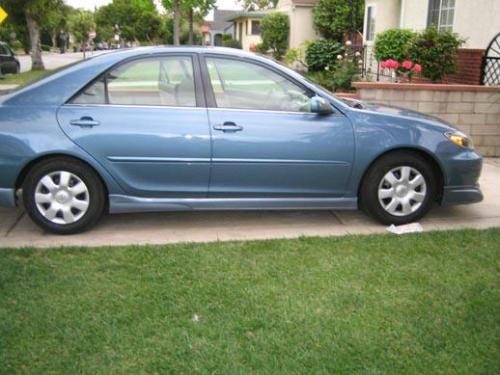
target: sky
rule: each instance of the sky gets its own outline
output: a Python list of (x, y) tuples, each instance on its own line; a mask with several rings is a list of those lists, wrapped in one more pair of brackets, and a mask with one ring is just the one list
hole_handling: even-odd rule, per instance
[[(65, 0), (66, 3), (76, 8), (82, 8), (92, 10), (97, 6), (97, 7), (108, 4), (112, 0)], [(217, 7), (220, 9), (241, 9), (236, 0), (217, 0)], [(154, 0), (157, 2), (160, 0)]]

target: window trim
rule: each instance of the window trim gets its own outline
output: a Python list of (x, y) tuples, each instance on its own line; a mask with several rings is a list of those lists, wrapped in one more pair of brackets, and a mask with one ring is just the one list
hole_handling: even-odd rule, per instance
[[(370, 43), (374, 43), (376, 34), (375, 30), (373, 26), (374, 25), (376, 25), (376, 4), (372, 3), (368, 3), (370, 4), (366, 4), (365, 26), (365, 37), (364, 35), (365, 42)], [(373, 25), (371, 25), (373, 28), (373, 38), (369, 39), (370, 35), (370, 31), (368, 28), (370, 21), (369, 14), (370, 16), (370, 7), (371, 9), (371, 13), (373, 21), (374, 19)]]
[(151, 54), (146, 54), (129, 57), (114, 64), (87, 83), (68, 99), (63, 105), (81, 105), (77, 103), (73, 103), (73, 100), (83, 93), (87, 89), (99, 80), (104, 80), (105, 88), (105, 97), (106, 103), (92, 104), (83, 104), (86, 106), (91, 106), (95, 105), (102, 106), (116, 106), (116, 104), (109, 103), (109, 98), (107, 84), (107, 77), (110, 72), (124, 65), (134, 61), (143, 60), (167, 58), (180, 57), (190, 57), (193, 65), (193, 77), (195, 89), (195, 96), (196, 106), (186, 106), (184, 107), (163, 105), (161, 106), (156, 105), (132, 104), (120, 104), (121, 107), (149, 107), (172, 108), (205, 108), (206, 104), (205, 91), (201, 82), (202, 73), (201, 75), (200, 64), (198, 54), (194, 53), (170, 52), (165, 53)]
[(213, 54), (207, 53), (202, 55), (200, 61), (201, 64), (202, 78), (206, 100), (207, 108), (212, 109), (217, 109), (241, 111), (258, 111), (267, 112), (290, 113), (295, 113), (306, 114), (309, 112), (296, 112), (272, 110), (241, 108), (218, 107), (216, 101), (215, 96), (207, 66), (207, 58), (210, 58), (231, 60), (253, 64), (269, 70), (279, 75), (288, 81), (304, 90), (310, 98), (311, 97), (318, 94), (317, 93), (287, 74), (274, 67), (262, 62), (254, 60), (250, 58), (219, 54)]
[[(445, 30), (453, 32), (454, 30), (455, 21), (456, 5), (456, 0), (454, 2), (453, 8), (447, 8), (447, 10), (453, 9), (453, 17), (452, 24), (443, 26), (441, 24), (441, 19), (443, 8), (443, 0), (429, 0), (428, 5), (427, 19), (426, 26), (428, 29), (431, 25), (435, 25), (438, 31), (441, 31), (442, 28), (450, 28), (451, 26), (451, 30)], [(438, 17), (437, 24), (431, 23), (431, 17), (432, 9), (437, 3), (438, 5)]]

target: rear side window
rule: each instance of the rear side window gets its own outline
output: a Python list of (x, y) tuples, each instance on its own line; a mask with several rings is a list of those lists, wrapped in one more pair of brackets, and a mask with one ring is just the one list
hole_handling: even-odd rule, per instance
[(129, 105), (173, 106), (192, 107), (196, 106), (195, 88), (192, 59), (188, 56), (177, 56), (175, 57), (164, 57), (135, 60), (121, 65), (107, 73), (104, 77), (84, 89), (78, 96), (73, 99), (72, 104), (96, 104)]

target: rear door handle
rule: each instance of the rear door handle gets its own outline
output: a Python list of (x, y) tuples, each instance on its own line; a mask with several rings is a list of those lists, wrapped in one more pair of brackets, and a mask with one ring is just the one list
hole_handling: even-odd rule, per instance
[(244, 129), (243, 126), (238, 125), (233, 122), (225, 122), (221, 125), (214, 125), (213, 128), (215, 130), (226, 132), (232, 132), (241, 131)]
[(93, 120), (93, 118), (88, 116), (84, 116), (77, 120), (71, 120), (70, 123), (71, 125), (83, 127), (92, 127), (97, 126), (101, 123), (98, 121)]

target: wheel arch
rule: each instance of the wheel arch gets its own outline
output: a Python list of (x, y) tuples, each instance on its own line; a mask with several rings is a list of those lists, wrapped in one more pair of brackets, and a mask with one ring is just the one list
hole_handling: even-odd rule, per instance
[(84, 164), (90, 169), (94, 172), (101, 182), (105, 190), (106, 204), (109, 204), (108, 200), (109, 194), (109, 188), (105, 180), (96, 168), (90, 163), (86, 160), (80, 157), (74, 155), (61, 153), (54, 153), (42, 155), (30, 161), (23, 167), (16, 180), (15, 185), (15, 190), (21, 189), (24, 183), (26, 177), (30, 170), (39, 163), (47, 160), (60, 158), (71, 159), (80, 162)]
[(357, 191), (357, 195), (360, 200), (361, 188), (368, 172), (377, 161), (386, 156), (392, 153), (401, 152), (405, 152), (414, 154), (418, 155), (426, 160), (432, 168), (437, 181), (437, 185), (436, 189), (437, 193), (436, 200), (441, 201), (444, 186), (446, 179), (444, 170), (438, 160), (428, 151), (420, 148), (410, 147), (397, 147), (385, 151), (372, 160), (370, 164), (364, 169)]

